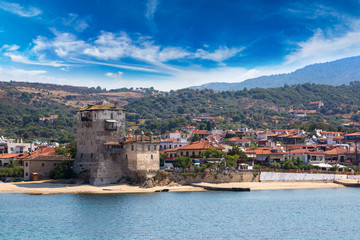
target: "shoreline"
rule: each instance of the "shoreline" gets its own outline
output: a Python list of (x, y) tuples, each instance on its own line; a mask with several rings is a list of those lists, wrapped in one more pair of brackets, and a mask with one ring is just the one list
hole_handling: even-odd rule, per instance
[(333, 188), (345, 188), (342, 184), (331, 182), (277, 182), (273, 181), (259, 182), (243, 182), (221, 183), (216, 184), (210, 183), (195, 183), (191, 185), (167, 186), (159, 186), (152, 188), (141, 188), (138, 186), (123, 184), (100, 186), (94, 186), (86, 184), (77, 184), (55, 183), (48, 181), (35, 181), (33, 182), (0, 183), (0, 193), (20, 193), (34, 195), (48, 195), (71, 194), (118, 194), (141, 193), (152, 193), (159, 192), (163, 190), (170, 192), (196, 192), (209, 191), (203, 188), (205, 187), (232, 188), (250, 188), (251, 191), (258, 190), (278, 190), (301, 189)]

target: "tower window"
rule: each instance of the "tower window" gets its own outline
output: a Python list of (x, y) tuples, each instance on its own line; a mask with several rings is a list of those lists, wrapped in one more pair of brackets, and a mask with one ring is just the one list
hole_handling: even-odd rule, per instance
[(148, 150), (150, 150), (150, 145), (148, 145)]
[(151, 155), (151, 159), (153, 159), (153, 155)]
[(91, 153), (91, 159), (93, 157), (93, 153)]
[(131, 149), (133, 152), (134, 149), (134, 145), (131, 145)]

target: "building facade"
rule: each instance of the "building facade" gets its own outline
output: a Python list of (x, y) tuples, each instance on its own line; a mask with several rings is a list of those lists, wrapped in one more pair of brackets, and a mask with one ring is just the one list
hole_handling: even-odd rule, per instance
[[(75, 172), (79, 174), (87, 172), (90, 184), (97, 185), (102, 185), (115, 183), (123, 177), (134, 177), (137, 171), (142, 170), (147, 171), (159, 169), (159, 164), (155, 166), (159, 161), (159, 143), (152, 138), (146, 138), (142, 135), (138, 137), (131, 134), (125, 135), (126, 120), (125, 119), (125, 110), (108, 102), (104, 101), (80, 109), (77, 114), (77, 153), (74, 165)], [(146, 161), (150, 162), (154, 164), (147, 164)]]

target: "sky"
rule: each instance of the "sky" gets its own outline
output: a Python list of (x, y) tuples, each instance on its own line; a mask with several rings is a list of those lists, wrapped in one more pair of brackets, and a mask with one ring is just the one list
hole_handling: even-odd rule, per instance
[(154, 87), (155, 89), (168, 91), (213, 82), (238, 82), (265, 75), (288, 73), (310, 64), (326, 62), (348, 57), (360, 55), (360, 1), (316, 1), (288, 1), (274, 0), (270, 1), (214, 0), (66, 0), (50, 0), (0, 1), (0, 81), (22, 81), (105, 88), (110, 89), (126, 87)]

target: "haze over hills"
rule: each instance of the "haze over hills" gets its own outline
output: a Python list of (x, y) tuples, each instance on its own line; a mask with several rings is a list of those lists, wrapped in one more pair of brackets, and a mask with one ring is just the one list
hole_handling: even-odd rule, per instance
[(242, 82), (234, 83), (218, 82), (210, 83), (199, 86), (189, 87), (192, 89), (211, 89), (217, 91), (232, 91), (241, 90), (245, 88), (249, 89), (254, 88), (268, 88), (281, 87), (288, 83), (288, 85), (309, 83), (322, 84), (337, 86), (344, 84), (348, 84), (353, 81), (360, 81), (360, 55), (355, 57), (345, 58), (330, 62), (310, 65), (288, 74), (282, 74), (258, 77), (258, 78), (249, 79)]

